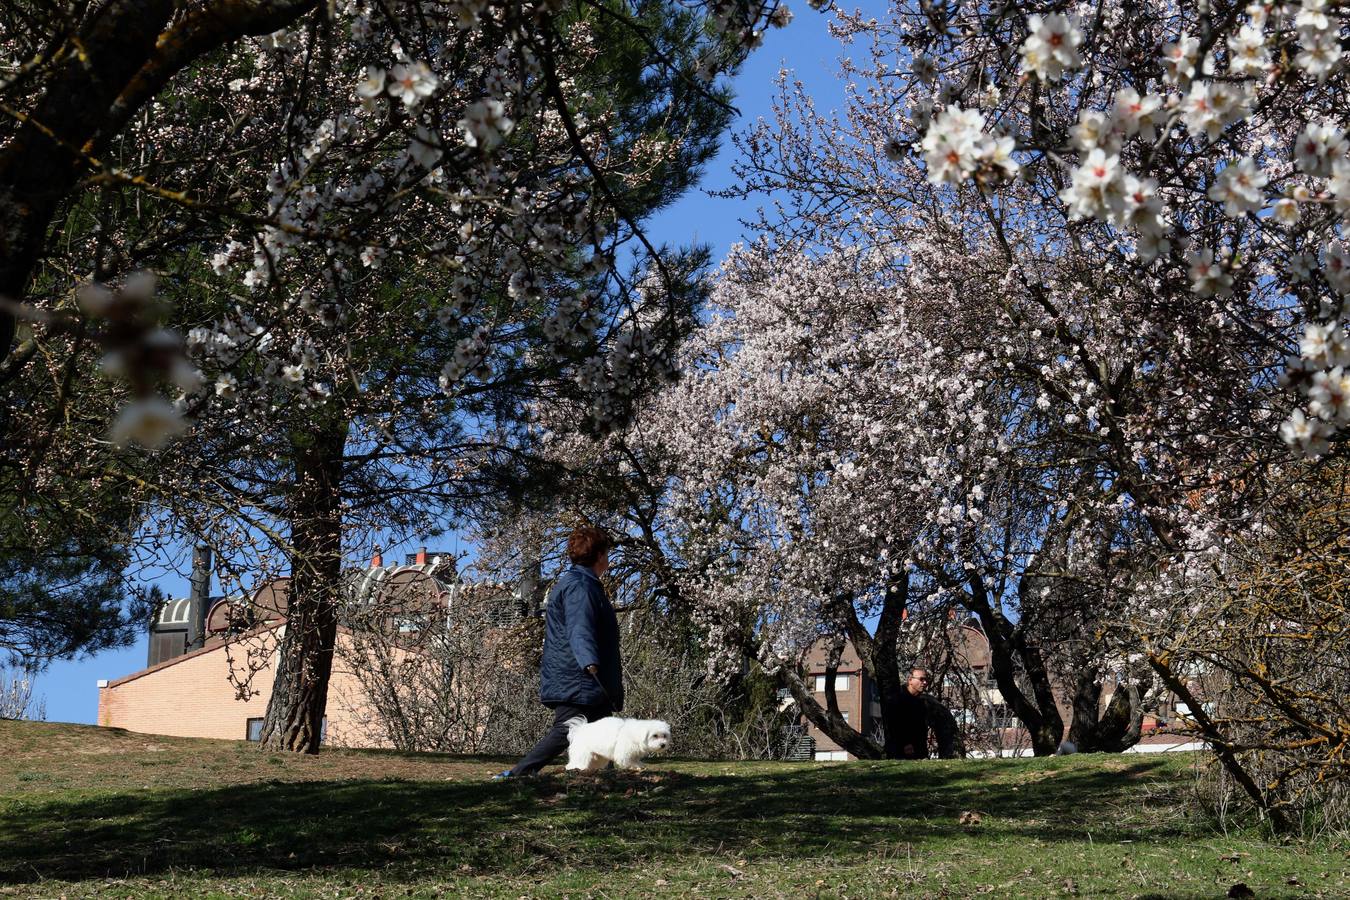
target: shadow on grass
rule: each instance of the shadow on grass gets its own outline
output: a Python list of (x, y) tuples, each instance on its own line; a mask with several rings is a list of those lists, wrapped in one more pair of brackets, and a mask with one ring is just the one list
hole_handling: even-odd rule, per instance
[(0, 883), (151, 875), (173, 869), (204, 869), (221, 876), (304, 870), (381, 870), (398, 879), (401, 873), (527, 872), (543, 866), (610, 867), (723, 851), (746, 856), (847, 859), (907, 840), (917, 849), (967, 834), (957, 819), (963, 810), (978, 810), (987, 840), (1084, 841), (1089, 822), (1096, 840), (1167, 840), (1179, 832), (1153, 823), (1142, 834), (1137, 812), (1138, 788), (1129, 782), (1157, 774), (1163, 763), (1143, 759), (1123, 769), (1082, 766), (995, 772), (974, 767), (913, 764), (794, 769), (705, 776), (654, 771), (573, 777), (553, 776), (503, 783), (405, 781), (269, 782), (198, 791), (166, 791), (66, 800), (33, 796), (10, 802), (0, 823)]

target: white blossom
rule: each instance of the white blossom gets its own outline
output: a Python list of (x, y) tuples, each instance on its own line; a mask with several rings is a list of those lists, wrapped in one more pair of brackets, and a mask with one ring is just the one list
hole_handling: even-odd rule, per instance
[(1310, 413), (1325, 421), (1344, 425), (1350, 421), (1350, 377), (1340, 365), (1328, 370), (1316, 372), (1307, 391)]
[(1350, 160), (1343, 157), (1335, 160), (1332, 166), (1332, 174), (1327, 186), (1333, 198), (1333, 207), (1344, 221), (1350, 220)]
[(361, 99), (370, 101), (384, 93), (386, 82), (386, 71), (376, 66), (370, 65), (366, 67), (364, 78), (357, 84), (356, 93)]
[(434, 169), (440, 162), (442, 152), (439, 140), (433, 133), (423, 126), (418, 126), (415, 137), (409, 147), (409, 156), (426, 170)]
[(463, 117), (456, 124), (463, 134), (465, 143), (472, 147), (477, 147), (486, 152), (493, 150), (514, 128), (514, 121), (505, 114), (505, 107), (501, 101), (491, 98), (483, 98), (469, 105)]
[(1078, 49), (1084, 40), (1077, 14), (1068, 16), (1056, 13), (1048, 15), (1032, 14), (1028, 19), (1029, 34), (1020, 48), (1023, 70), (1031, 73), (1044, 80), (1056, 81), (1062, 79), (1066, 72), (1078, 70), (1083, 65)]
[(1271, 62), (1263, 30), (1258, 26), (1249, 24), (1241, 27), (1236, 34), (1229, 37), (1227, 41), (1230, 71), (1236, 74), (1263, 75)]
[(409, 109), (418, 107), (423, 99), (434, 93), (439, 84), (439, 80), (426, 63), (421, 61), (396, 64), (389, 71), (388, 91), (391, 96), (402, 101)]
[(1344, 296), (1350, 296), (1350, 248), (1343, 240), (1336, 240), (1328, 243), (1325, 249), (1325, 261), (1323, 271), (1329, 285), (1337, 292)]
[(1277, 200), (1272, 206), (1272, 218), (1283, 225), (1290, 226), (1297, 224), (1299, 217), (1299, 204), (1294, 200), (1288, 197)]
[(204, 375), (198, 369), (182, 357), (176, 357), (170, 370), (170, 380), (182, 391), (186, 394), (191, 394), (200, 390), (205, 383)]
[(1328, 438), (1332, 432), (1327, 424), (1318, 419), (1306, 417), (1303, 411), (1296, 408), (1280, 427), (1279, 432), (1281, 437), (1292, 450), (1300, 455), (1313, 458), (1323, 456), (1329, 449)]
[(1198, 57), (1199, 42), (1198, 38), (1183, 33), (1176, 41), (1165, 44), (1160, 61), (1164, 68), (1165, 80), (1170, 84), (1183, 86), (1195, 77)]
[(1250, 95), (1240, 87), (1224, 82), (1198, 81), (1192, 84), (1183, 104), (1183, 118), (1191, 134), (1211, 140), (1215, 140), (1226, 126), (1242, 118), (1250, 102)]
[(187, 422), (174, 406), (161, 397), (152, 396), (132, 401), (123, 408), (110, 428), (109, 438), (114, 444), (124, 447), (135, 444), (151, 449), (158, 449), (187, 430)]
[(1191, 289), (1197, 294), (1203, 297), (1218, 295), (1225, 296), (1231, 293), (1233, 278), (1216, 259), (1214, 251), (1206, 248), (1198, 248), (1187, 252), (1186, 259), (1189, 266), (1189, 275), (1191, 282)]
[(1160, 96), (1152, 94), (1140, 95), (1133, 87), (1123, 87), (1116, 92), (1112, 109), (1114, 126), (1120, 129), (1126, 138), (1141, 133), (1146, 141), (1152, 142), (1156, 138), (1155, 125), (1155, 118), (1162, 108), (1163, 100)]
[(1120, 166), (1119, 157), (1099, 149), (1094, 149), (1084, 157), (1083, 162), (1073, 171), (1070, 185), (1061, 191), (1060, 198), (1065, 202), (1072, 218), (1105, 218), (1121, 209), (1123, 201), (1123, 171)]
[(1296, 140), (1294, 158), (1299, 168), (1309, 175), (1324, 177), (1331, 174), (1334, 161), (1345, 157), (1348, 145), (1344, 133), (1332, 123), (1324, 121), (1307, 124)]
[(1104, 113), (1094, 110), (1083, 110), (1080, 114), (1078, 122), (1070, 131), (1072, 146), (1080, 152), (1089, 152), (1100, 147), (1108, 152), (1117, 152), (1119, 142), (1113, 129), (1113, 123), (1109, 121)]
[(1245, 157), (1227, 165), (1218, 175), (1212, 184), (1208, 193), (1210, 199), (1223, 203), (1225, 214), (1231, 217), (1239, 217), (1258, 210), (1266, 203), (1264, 189), (1269, 179), (1250, 157)]

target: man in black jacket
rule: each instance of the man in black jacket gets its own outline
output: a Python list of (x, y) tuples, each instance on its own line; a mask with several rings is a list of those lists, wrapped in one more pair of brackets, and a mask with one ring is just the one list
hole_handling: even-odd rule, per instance
[(540, 694), (543, 704), (554, 711), (554, 722), (544, 737), (511, 769), (496, 775), (498, 779), (534, 774), (567, 749), (567, 721), (580, 717), (593, 722), (622, 710), (624, 697), (617, 617), (600, 579), (609, 566), (610, 537), (602, 530), (591, 526), (576, 529), (569, 538), (567, 552), (573, 565), (555, 584), (546, 603), (544, 652), (542, 657)]
[(928, 757), (928, 710), (923, 696), (931, 681), (931, 676), (926, 668), (916, 667), (911, 670), (910, 676), (905, 688), (901, 693), (901, 701), (899, 705), (902, 715), (903, 728), (900, 742), (902, 758), (911, 759), (923, 759)]

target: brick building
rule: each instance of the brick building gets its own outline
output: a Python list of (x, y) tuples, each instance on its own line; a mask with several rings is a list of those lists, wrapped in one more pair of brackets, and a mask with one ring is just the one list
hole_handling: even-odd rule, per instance
[[(285, 630), (289, 577), (267, 581), (249, 597), (208, 597), (210, 555), (197, 552), (190, 597), (166, 601), (151, 622), (147, 668), (121, 678), (99, 683), (98, 724), (139, 732), (192, 737), (258, 740), (272, 689), (278, 643)], [(424, 548), (401, 565), (386, 566), (378, 553), (368, 568), (347, 574), (349, 610), (377, 605), (397, 623), (400, 611), (444, 609), (447, 617), (454, 615), (457, 597), (474, 586), (462, 584), (456, 576), (452, 555), (428, 554)], [(352, 632), (339, 625), (322, 741), (337, 746), (362, 747), (387, 746), (381, 739), (370, 737), (363, 685), (351, 669)], [(525, 615), (521, 592), (504, 589), (492, 619), (499, 624)], [(257, 668), (249, 681), (249, 697), (241, 698), (230, 678), (232, 665), (235, 672)]]
[[(873, 733), (880, 720), (881, 712), (874, 681), (865, 673), (860, 658), (851, 642), (846, 642), (840, 656), (835, 679), (835, 692), (841, 715), (855, 729), (866, 735)], [(825, 688), (826, 670), (830, 649), (827, 641), (821, 640), (811, 647), (806, 657), (805, 666), (808, 685), (812, 687), (816, 699), (823, 707), (826, 702)], [(806, 733), (814, 742), (813, 758), (818, 761), (846, 760), (854, 758), (812, 724), (806, 723)]]
[[(943, 684), (937, 686), (936, 699), (953, 713), (959, 725), (982, 733), (990, 746), (975, 751), (982, 755), (1015, 755), (1029, 751), (1030, 742), (1023, 727), (1007, 705), (992, 676), (990, 644), (982, 631), (974, 621), (949, 625), (942, 643), (931, 646), (917, 664), (946, 674)], [(846, 641), (838, 663), (835, 690), (841, 714), (854, 729), (880, 742), (881, 709), (876, 684), (866, 672), (852, 643)], [(1173, 704), (1165, 697), (1158, 709), (1145, 715), (1138, 751), (1189, 747), (1185, 738), (1162, 731), (1172, 718)], [(824, 707), (826, 669), (830, 643), (823, 638), (809, 649), (804, 660), (805, 674), (814, 691), (815, 699)], [(855, 758), (808, 721), (798, 727), (811, 744), (810, 757), (820, 761), (848, 760)], [(1052, 685), (1067, 736), (1073, 713), (1067, 688)], [(1100, 701), (1103, 707), (1110, 701), (1114, 685), (1108, 684)]]

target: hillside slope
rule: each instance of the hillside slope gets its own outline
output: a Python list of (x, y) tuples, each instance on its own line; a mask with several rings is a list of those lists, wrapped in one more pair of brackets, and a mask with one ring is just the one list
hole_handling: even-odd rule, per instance
[(500, 760), (370, 751), (328, 751), (314, 758), (268, 753), (245, 743), (159, 737), (84, 726), (0, 721), (0, 893), (49, 896), (537, 896), (964, 897), (968, 896), (1221, 897), (1242, 882), (1258, 896), (1350, 896), (1348, 848), (1331, 841), (1308, 845), (1265, 842), (1256, 832), (1222, 835), (1190, 806), (1196, 760), (1188, 756), (1081, 756), (1034, 760), (948, 761), (833, 764), (654, 762), (643, 772), (488, 783)]

